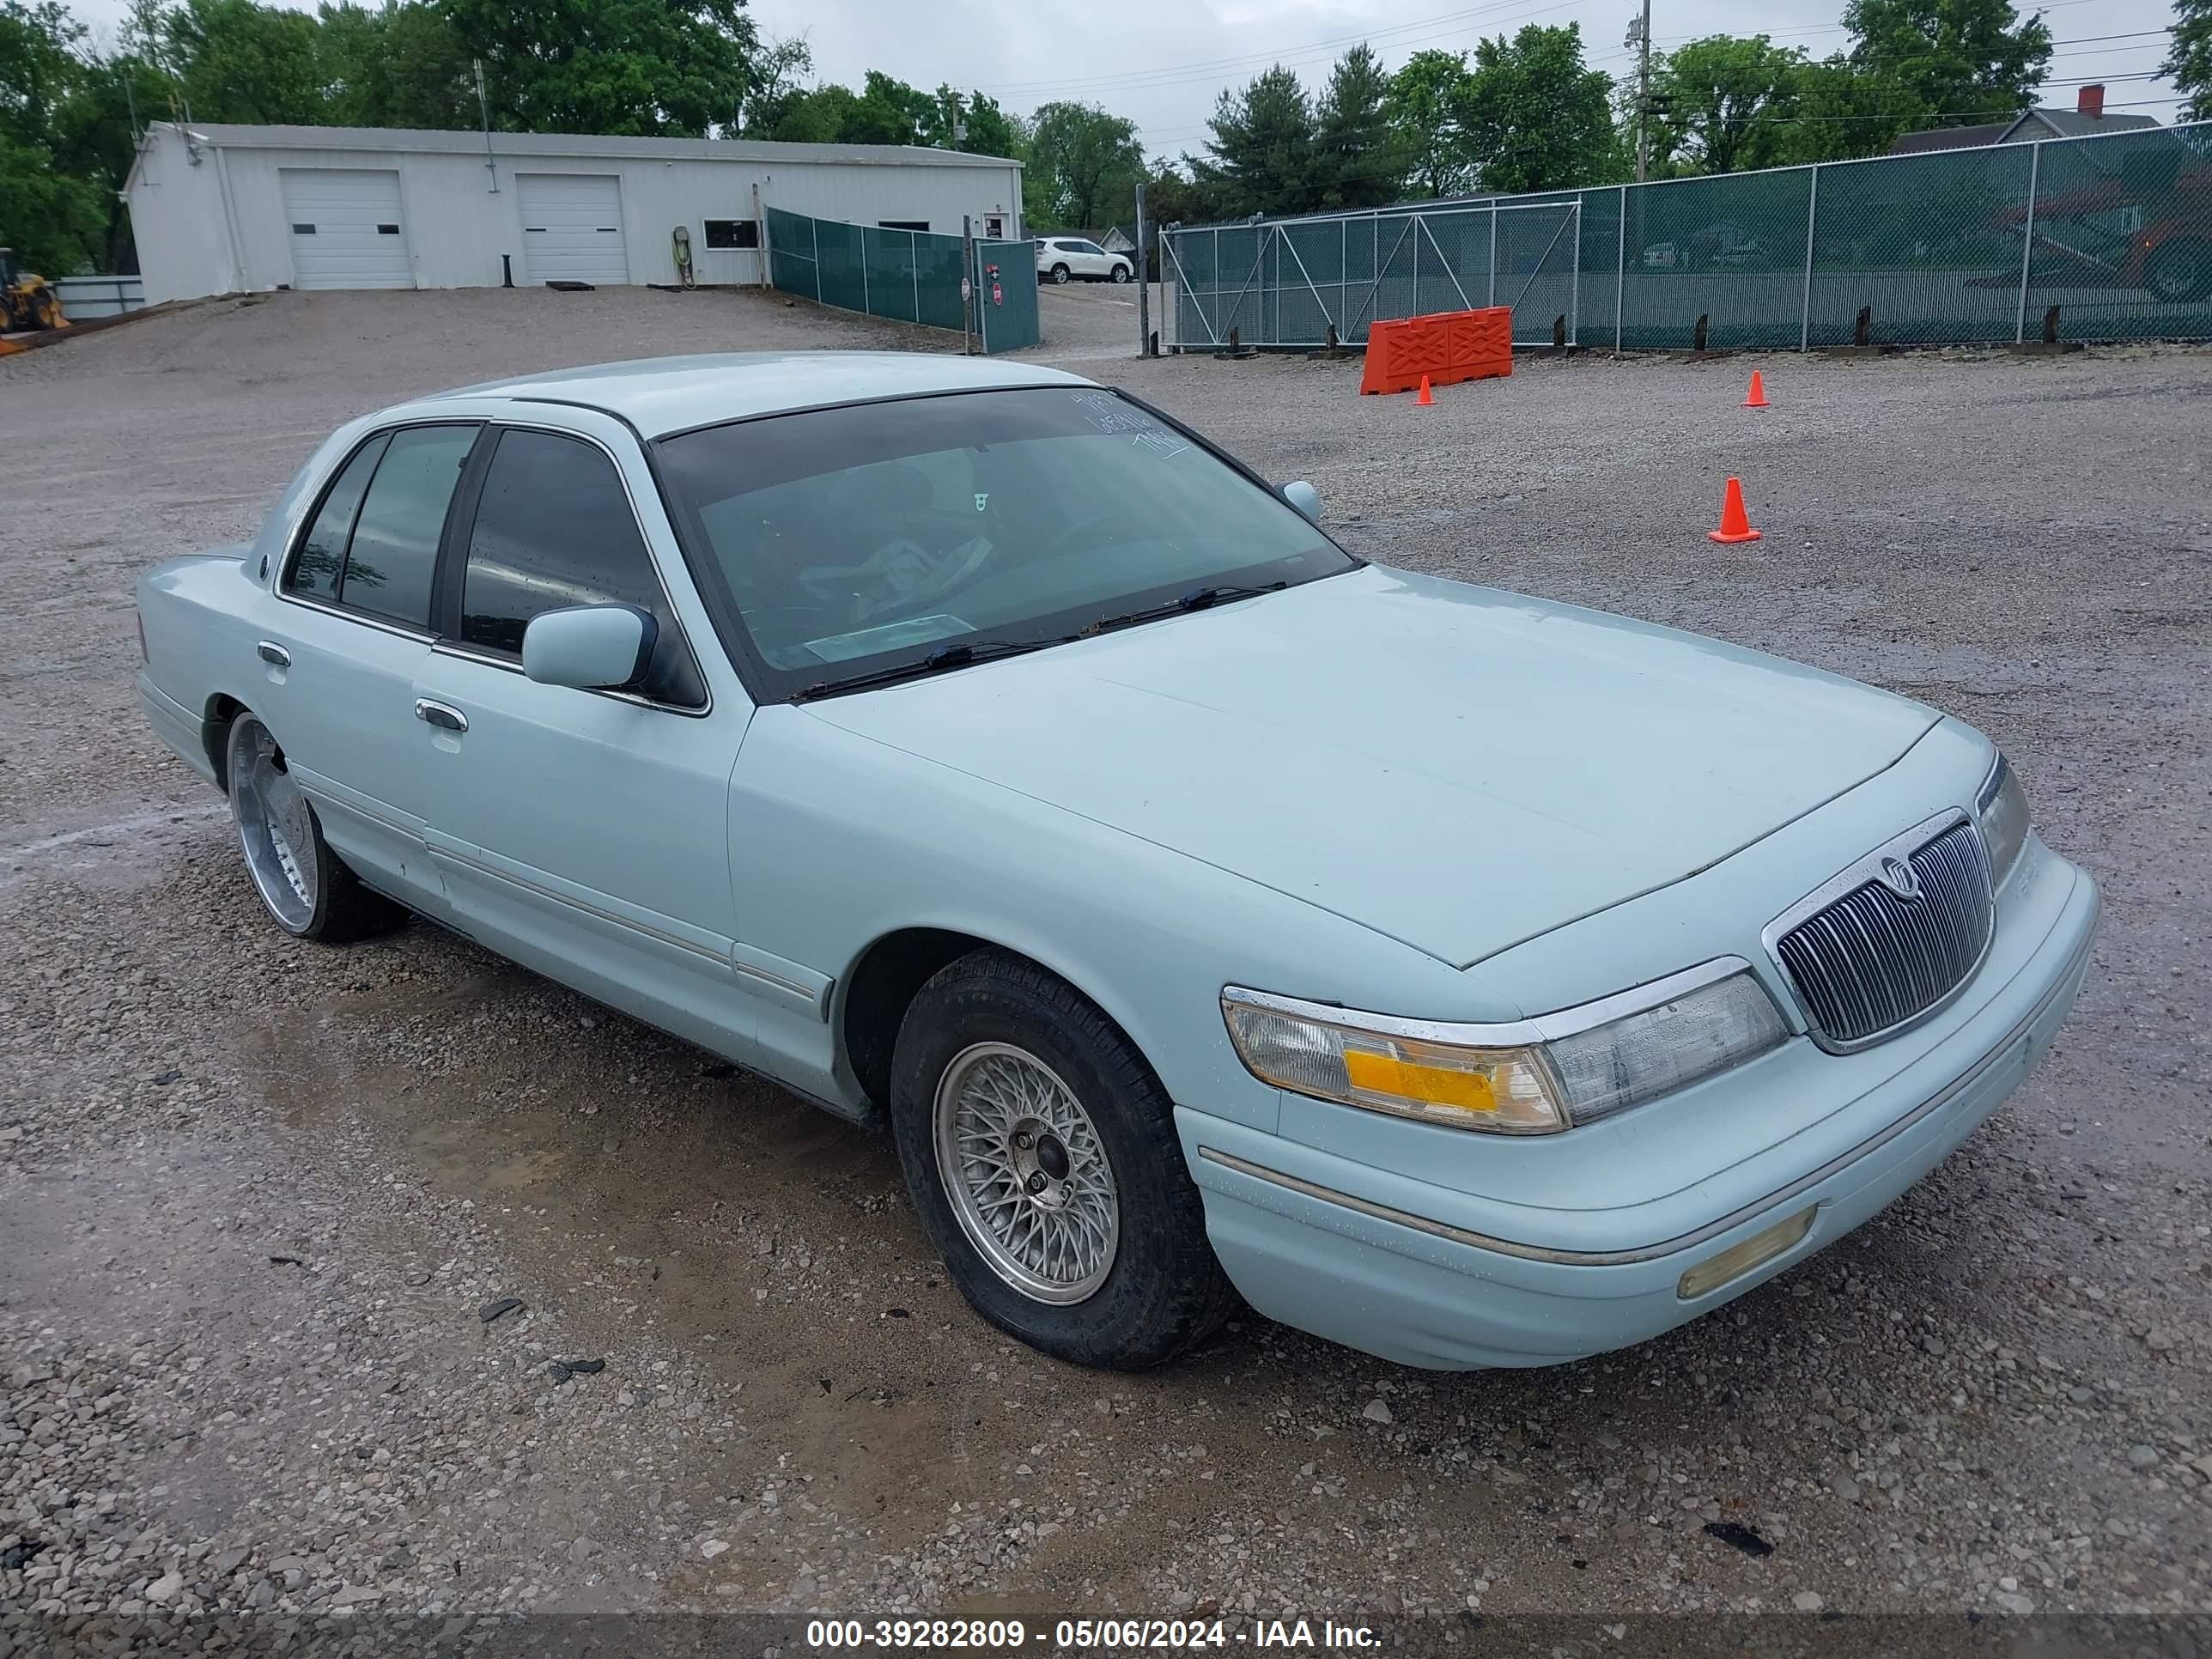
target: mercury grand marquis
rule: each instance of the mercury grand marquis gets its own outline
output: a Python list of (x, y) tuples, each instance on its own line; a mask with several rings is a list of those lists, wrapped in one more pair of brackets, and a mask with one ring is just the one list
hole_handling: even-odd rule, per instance
[(140, 583), (143, 706), (166, 743), (228, 798), (251, 884), (286, 933), (336, 944), (419, 915), (892, 1135), (920, 1224), (979, 1314), (1042, 1351), (1082, 1364), (1140, 1368), (1182, 1354), (1237, 1306), (1417, 1367), (1540, 1366), (1635, 1343), (1723, 1304), (1875, 1215), (1960, 1145), (2037, 1063), (2080, 987), (2100, 905), (2094, 881), (2037, 837), (2020, 780), (1984, 735), (1922, 703), (1681, 631), (1368, 562), (1333, 543), (1310, 484), (1272, 484), (1185, 426), (1122, 392), (1031, 364), (854, 353), (678, 358), (556, 372), (430, 396), (345, 425), (302, 466), (253, 542), (164, 562)]

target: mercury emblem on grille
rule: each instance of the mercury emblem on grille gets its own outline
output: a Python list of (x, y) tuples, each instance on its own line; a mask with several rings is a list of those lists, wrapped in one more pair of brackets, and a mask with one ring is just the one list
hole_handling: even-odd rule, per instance
[(1879, 878), (1884, 886), (1900, 902), (1916, 901), (1921, 895), (1921, 884), (1917, 873), (1909, 863), (1893, 856), (1884, 859), (1879, 869)]

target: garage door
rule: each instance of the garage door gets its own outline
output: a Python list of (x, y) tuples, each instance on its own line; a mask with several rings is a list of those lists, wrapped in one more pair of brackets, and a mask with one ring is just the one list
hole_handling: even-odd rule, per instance
[(300, 289), (406, 289), (415, 286), (402, 214), (399, 176), (396, 171), (342, 169), (280, 169), (282, 198), (289, 223), (294, 287)]
[(619, 179), (616, 175), (520, 174), (516, 179), (523, 231), (524, 267), (531, 282), (566, 280), (620, 284), (629, 280), (622, 228)]

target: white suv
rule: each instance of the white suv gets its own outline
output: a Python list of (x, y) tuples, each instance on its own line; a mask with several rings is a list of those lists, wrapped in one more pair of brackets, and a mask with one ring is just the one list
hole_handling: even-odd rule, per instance
[(1092, 241), (1076, 237), (1036, 238), (1036, 270), (1039, 278), (1063, 284), (1076, 277), (1124, 283), (1133, 280), (1133, 267), (1129, 257), (1109, 252)]

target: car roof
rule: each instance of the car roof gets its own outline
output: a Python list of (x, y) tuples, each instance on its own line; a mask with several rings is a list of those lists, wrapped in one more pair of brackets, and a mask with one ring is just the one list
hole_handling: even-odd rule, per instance
[(1095, 381), (1033, 363), (927, 353), (853, 351), (702, 354), (590, 365), (482, 383), (437, 394), (441, 398), (500, 398), (578, 405), (616, 415), (648, 437), (732, 420), (837, 404), (888, 399), (931, 393), (1028, 386), (1090, 386)]

